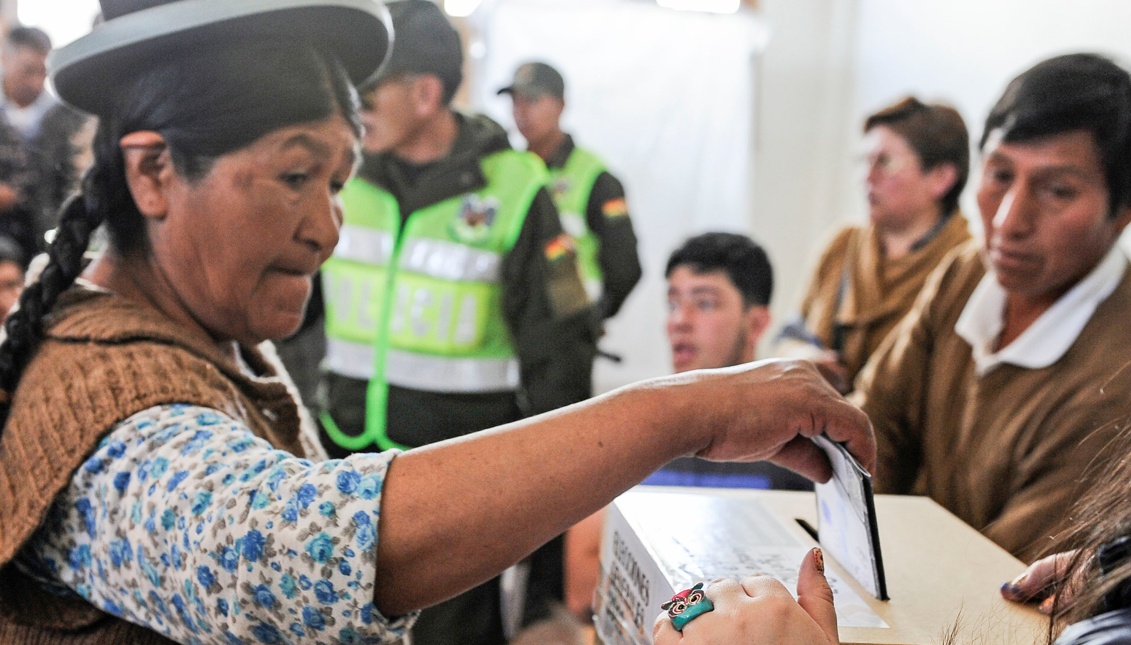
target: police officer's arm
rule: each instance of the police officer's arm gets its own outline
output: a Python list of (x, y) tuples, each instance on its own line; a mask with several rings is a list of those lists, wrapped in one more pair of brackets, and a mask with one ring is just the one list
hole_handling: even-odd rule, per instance
[(603, 294), (598, 305), (602, 319), (616, 315), (623, 303), (642, 276), (642, 270), (637, 250), (637, 239), (628, 213), (624, 190), (621, 182), (607, 172), (602, 172), (597, 178), (591, 191), (586, 215), (588, 228), (601, 240), (597, 259), (603, 275)]
[(591, 392), (591, 372), (596, 342), (596, 316), (580, 281), (572, 239), (564, 235), (557, 211), (548, 192), (542, 188), (535, 197), (515, 246), (504, 261), (503, 270), (504, 294), (504, 315), (513, 336), (520, 364), (524, 413), (537, 414), (587, 399)]
[(826, 431), (833, 440), (844, 441), (866, 468), (873, 469), (875, 447), (866, 415), (840, 397), (807, 362), (767, 361), (721, 370), (695, 371), (636, 384), (555, 412), (406, 452), (392, 460), (381, 492), (375, 603), (387, 617), (436, 603), (488, 580), (676, 457), (693, 454), (715, 460), (768, 459), (825, 481), (831, 471), (814, 444), (803, 437)]

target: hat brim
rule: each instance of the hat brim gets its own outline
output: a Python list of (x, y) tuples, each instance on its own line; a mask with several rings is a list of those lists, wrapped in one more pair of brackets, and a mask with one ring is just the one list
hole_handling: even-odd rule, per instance
[(360, 85), (377, 73), (391, 46), (393, 32), (388, 10), (376, 0), (180, 0), (116, 18), (99, 26), (90, 34), (51, 54), (48, 63), (52, 84), (61, 99), (75, 108), (95, 114), (105, 114), (116, 101), (120, 84), (145, 67), (148, 59), (182, 47), (199, 46), (211, 38), (238, 40), (264, 36), (302, 39), (325, 49), (337, 57), (355, 85)]

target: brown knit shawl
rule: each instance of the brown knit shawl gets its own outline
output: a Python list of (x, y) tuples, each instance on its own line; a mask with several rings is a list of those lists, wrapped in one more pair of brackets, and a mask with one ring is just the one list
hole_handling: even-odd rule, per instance
[[(55, 499), (105, 434), (133, 414), (164, 404), (183, 403), (216, 409), (247, 425), (256, 436), (266, 439), (275, 447), (303, 457), (315, 450), (303, 432), (299, 407), (285, 375), (257, 348), (240, 347), (244, 361), (261, 377), (249, 377), (213, 343), (178, 324), (151, 307), (110, 294), (77, 287), (62, 295), (45, 325), (45, 339), (14, 392), (10, 414), (0, 440), (0, 612), (0, 634), (32, 642), (115, 642), (111, 635), (59, 635), (57, 641), (35, 631), (39, 628), (70, 629), (89, 626), (103, 615), (80, 600), (64, 600), (41, 592), (8, 564), (42, 522)], [(130, 628), (117, 621), (104, 621), (105, 628), (123, 636)], [(13, 623), (34, 627), (25, 635)]]
[(845, 228), (825, 250), (802, 306), (802, 313), (808, 326), (827, 348), (832, 346), (837, 327), (841, 329), (843, 345), (839, 349), (842, 361), (848, 369), (850, 382), (887, 335), (910, 309), (929, 275), (952, 249), (970, 239), (965, 216), (955, 212), (927, 243), (896, 261), (884, 256), (879, 232), (873, 226)]

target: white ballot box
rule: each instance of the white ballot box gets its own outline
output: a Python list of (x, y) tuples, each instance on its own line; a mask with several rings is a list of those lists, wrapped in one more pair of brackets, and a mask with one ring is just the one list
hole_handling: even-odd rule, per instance
[[(761, 573), (775, 576), (795, 594), (797, 572), (807, 551), (817, 543), (800, 521), (817, 526), (814, 493), (725, 489), (641, 487), (626, 492), (610, 506), (601, 546), (601, 577), (597, 592), (595, 618), (598, 639), (606, 645), (651, 645), (652, 624), (671, 595), (698, 582)], [(1010, 604), (999, 597), (999, 585), (1023, 572), (1025, 565), (931, 500), (908, 496), (876, 496), (875, 502), (889, 601), (876, 600), (826, 553), (826, 574), (833, 588), (842, 644), (931, 644), (944, 642), (943, 635), (957, 627), (960, 642), (1036, 644), (1047, 638), (1048, 622), (1035, 609)]]

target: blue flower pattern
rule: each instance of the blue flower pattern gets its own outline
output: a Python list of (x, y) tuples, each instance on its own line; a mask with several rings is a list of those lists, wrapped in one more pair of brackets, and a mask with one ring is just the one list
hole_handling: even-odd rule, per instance
[(150, 628), (178, 642), (193, 644), (314, 643), (397, 643), (415, 616), (389, 621), (373, 608), (377, 528), (384, 475), (395, 453), (359, 454), (346, 459), (314, 463), (275, 449), (222, 412), (188, 405), (164, 405), (146, 410), (117, 425), (79, 470), (24, 553), (65, 585), (105, 611)]

